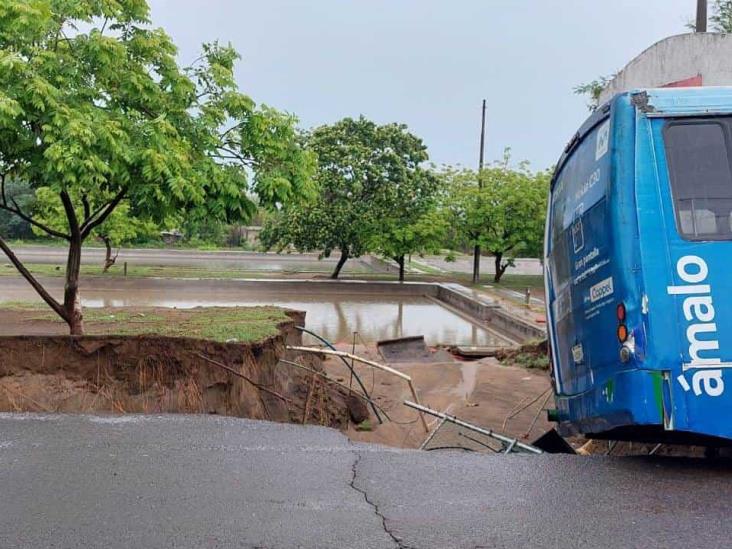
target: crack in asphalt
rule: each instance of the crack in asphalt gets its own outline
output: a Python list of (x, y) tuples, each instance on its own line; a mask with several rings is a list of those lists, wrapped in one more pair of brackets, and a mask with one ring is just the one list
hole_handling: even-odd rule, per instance
[(372, 508), (374, 512), (381, 520), (383, 529), (391, 538), (398, 549), (412, 549), (407, 545), (403, 544), (401, 540), (388, 528), (386, 516), (381, 512), (378, 505), (370, 499), (366, 490), (365, 490), (355, 485), (358, 474), (358, 465), (362, 458), (361, 453), (354, 449), (353, 452), (355, 456), (355, 459), (352, 465), (352, 477), (350, 483), (349, 482), (351, 488), (361, 494), (368, 505)]

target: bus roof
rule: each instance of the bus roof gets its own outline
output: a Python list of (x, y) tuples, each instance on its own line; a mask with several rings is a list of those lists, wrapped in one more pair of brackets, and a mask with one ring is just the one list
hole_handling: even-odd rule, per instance
[(611, 105), (622, 97), (630, 97), (635, 107), (652, 117), (661, 116), (700, 116), (718, 114), (732, 114), (732, 86), (706, 86), (704, 87), (641, 88), (619, 93), (602, 105), (591, 114), (572, 137), (565, 148), (557, 163), (552, 182), (552, 186), (574, 149), (591, 130), (609, 116)]

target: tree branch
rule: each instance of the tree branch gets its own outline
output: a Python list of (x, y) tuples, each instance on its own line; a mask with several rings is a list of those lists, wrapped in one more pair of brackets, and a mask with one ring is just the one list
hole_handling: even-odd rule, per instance
[(84, 223), (85, 223), (89, 220), (90, 216), (90, 205), (86, 194), (82, 194), (82, 198), (81, 198), (84, 210)]
[(11, 201), (15, 207), (11, 207), (7, 205), (4, 188), (2, 189), (3, 201), (0, 205), (0, 209), (7, 211), (19, 217), (30, 224), (42, 230), (51, 236), (64, 239), (69, 241), (69, 235), (59, 231), (52, 229), (46, 225), (35, 220), (31, 217), (21, 211), (15, 200), (11, 198)]
[(77, 216), (70, 197), (67, 191), (63, 190), (60, 194), (61, 199), (69, 224), (70, 232), (70, 236), (72, 239), (76, 236), (80, 234), (80, 229)]
[(101, 209), (96, 219), (92, 215), (92, 219), (82, 225), (81, 229), (81, 234), (82, 240), (88, 236), (93, 229), (102, 224), (123, 199), (127, 191), (127, 187), (123, 187), (114, 198)]
[(62, 319), (67, 320), (66, 312), (60, 303), (53, 298), (48, 292), (27, 269), (8, 246), (4, 240), (0, 236), (0, 248), (19, 272), (30, 284), (40, 296)]
[(247, 166), (255, 166), (255, 161), (251, 159), (247, 159), (240, 154), (233, 150), (227, 147), (221, 146), (216, 147), (222, 151), (228, 153), (234, 157), (234, 159), (238, 160), (242, 163)]

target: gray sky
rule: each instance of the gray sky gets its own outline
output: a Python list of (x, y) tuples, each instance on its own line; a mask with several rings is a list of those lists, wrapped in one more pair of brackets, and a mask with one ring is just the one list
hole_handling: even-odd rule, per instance
[(486, 159), (498, 159), (504, 147), (512, 147), (514, 161), (526, 159), (537, 169), (553, 165), (569, 137), (587, 115), (585, 100), (572, 94), (572, 86), (615, 71), (644, 49), (665, 36), (685, 32), (684, 24), (695, 15), (695, 0), (211, 0), (150, 0), (154, 25), (165, 27), (180, 48), (180, 62), (187, 64), (195, 58), (202, 42), (216, 39), (233, 44), (243, 57), (236, 75), (242, 89), (256, 100), (296, 114), (306, 128), (361, 114), (381, 123), (404, 122), (427, 143), (432, 161), (474, 167), (477, 163), (481, 98), (488, 100)]

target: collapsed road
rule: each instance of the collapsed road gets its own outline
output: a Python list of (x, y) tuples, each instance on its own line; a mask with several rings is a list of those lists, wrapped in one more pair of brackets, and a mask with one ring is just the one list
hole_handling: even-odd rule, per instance
[(525, 456), (413, 451), (352, 443), (335, 430), (212, 416), (107, 416), (0, 414), (0, 547), (30, 547), (363, 547), (468, 548), (480, 547), (689, 546), (694, 545), (723, 546), (728, 543), (732, 466), (730, 462), (663, 458), (620, 458), (555, 455)]

